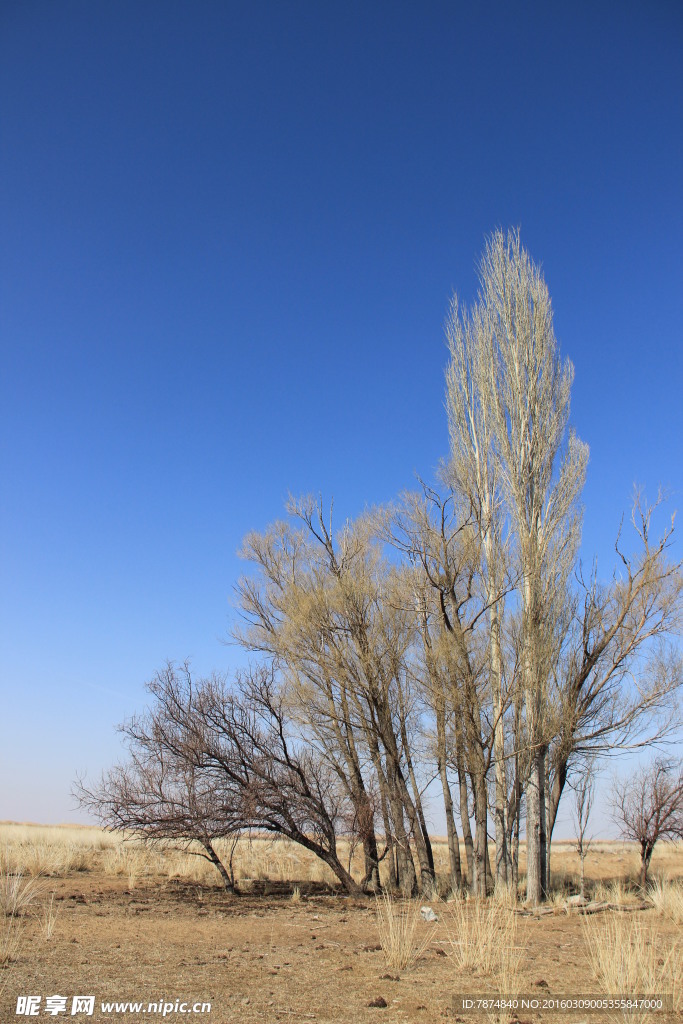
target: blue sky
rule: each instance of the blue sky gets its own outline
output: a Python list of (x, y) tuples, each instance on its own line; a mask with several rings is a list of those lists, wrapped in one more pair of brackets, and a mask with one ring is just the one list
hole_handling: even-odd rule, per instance
[(443, 321), (452, 291), (471, 301), (476, 289), (475, 263), (490, 230), (515, 224), (549, 282), (562, 351), (574, 361), (573, 424), (592, 450), (585, 499), (584, 553), (610, 574), (614, 534), (637, 481), (653, 496), (661, 483), (671, 491), (671, 509), (681, 505), (682, 355), (683, 10), (678, 2), (573, 4), (493, 3), (55, 3), (25, 1), (0, 10), (0, 318), (0, 598), (2, 819), (75, 821), (69, 789), (76, 770), (98, 773), (120, 750), (114, 725), (144, 702), (144, 683), (165, 660), (191, 658), (197, 672), (231, 668), (240, 655), (225, 645), (241, 537), (279, 516), (288, 491), (333, 495), (339, 519), (390, 498), (420, 474), (429, 477), (448, 447), (443, 395)]

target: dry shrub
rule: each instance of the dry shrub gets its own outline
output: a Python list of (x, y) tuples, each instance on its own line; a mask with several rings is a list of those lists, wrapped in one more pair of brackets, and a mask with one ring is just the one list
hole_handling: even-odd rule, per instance
[[(634, 917), (617, 913), (606, 916), (600, 920), (585, 917), (582, 922), (584, 936), (594, 974), (604, 992), (612, 996), (673, 996), (675, 1011), (683, 1009), (683, 959), (680, 939), (665, 943), (659, 939), (653, 930)], [(611, 1018), (618, 1021), (623, 1017), (634, 1024), (651, 1019), (651, 1011), (640, 1014), (625, 1010), (623, 1014), (616, 1014)]]
[(658, 913), (669, 918), (675, 923), (679, 925), (683, 924), (683, 883), (657, 879), (650, 884), (648, 895)]
[(430, 941), (434, 931), (433, 926), (428, 927), (426, 933), (419, 937), (418, 930), (422, 922), (419, 904), (407, 899), (395, 900), (389, 893), (385, 892), (376, 898), (376, 916), (379, 938), (387, 966), (396, 970), (404, 970), (412, 966), (421, 955)]

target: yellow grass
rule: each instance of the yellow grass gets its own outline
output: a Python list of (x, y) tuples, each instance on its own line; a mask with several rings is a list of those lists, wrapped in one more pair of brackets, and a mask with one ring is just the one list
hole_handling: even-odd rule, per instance
[(510, 966), (510, 955), (515, 948), (516, 928), (517, 920), (514, 911), (499, 900), (463, 899), (451, 901), (445, 910), (443, 919), (446, 924), (452, 959), (458, 971), (476, 971), (486, 975), (497, 975), (503, 968), (507, 970)]
[(658, 913), (670, 919), (679, 925), (683, 925), (683, 883), (669, 880), (655, 879), (648, 890), (648, 895)]
[(41, 931), (45, 941), (50, 941), (53, 937), (58, 915), (58, 910), (54, 903), (55, 895), (54, 890), (48, 899), (44, 900), (40, 922)]
[[(483, 975), (486, 979), (486, 988), (494, 990), (499, 998), (509, 1000), (518, 996), (522, 989), (522, 949), (517, 943), (517, 921), (511, 892), (499, 894), (491, 899), (463, 899), (451, 901), (443, 917), (447, 931), (451, 959), (457, 972), (468, 976)], [(510, 1010), (490, 1012), (487, 1018), (492, 1022), (508, 1021), (510, 1017)]]
[[(32, 877), (61, 877), (80, 871), (101, 870), (108, 874), (126, 879), (132, 888), (142, 879), (177, 878), (208, 885), (221, 885), (216, 869), (205, 859), (167, 844), (148, 847), (117, 834), (108, 833), (94, 826), (43, 826), (28, 824), (0, 823), (0, 870)], [(336, 883), (334, 876), (328, 867), (306, 850), (286, 839), (256, 836), (240, 838), (234, 857), (235, 877), (245, 888), (252, 881)], [(614, 903), (628, 899), (628, 884), (637, 877), (638, 852), (634, 844), (615, 842), (595, 842), (585, 864), (589, 895), (602, 881), (604, 888), (598, 892)], [(559, 893), (578, 891), (579, 858), (569, 843), (554, 842), (552, 852), (553, 890)], [(655, 849), (651, 867), (652, 876), (683, 878), (683, 844), (659, 844)], [(440, 894), (448, 895), (448, 849), (445, 840), (436, 839), (432, 845)], [(352, 866), (357, 877), (363, 874), (362, 850), (356, 849)], [(227, 859), (231, 843), (217, 841), (218, 851)], [(346, 863), (348, 847), (343, 840), (339, 845), (342, 862)], [(387, 861), (380, 865), (382, 882), (387, 882)], [(499, 894), (503, 902), (512, 903), (513, 893)], [(523, 888), (524, 850), (522, 845), (520, 879)], [(619, 883), (621, 887), (608, 891), (611, 882)], [(462, 847), (461, 858), (464, 867), (466, 853)]]
[(377, 927), (380, 941), (387, 966), (395, 970), (405, 970), (412, 966), (421, 955), (430, 941), (435, 927), (422, 922), (419, 903), (408, 899), (395, 899), (386, 892), (376, 898)]
[[(634, 916), (614, 913), (601, 919), (583, 918), (583, 931), (593, 971), (603, 991), (613, 996), (631, 997), (637, 995), (672, 996), (674, 1011), (683, 1010), (683, 951), (680, 940), (671, 941), (665, 946), (653, 929)], [(634, 1023), (651, 1019), (652, 1013), (625, 1012), (612, 1018), (620, 1021), (622, 1017)]]
[(22, 916), (43, 894), (43, 885), (34, 878), (26, 878), (20, 874), (16, 874), (5, 870), (0, 873), (0, 912), (5, 918)]
[(0, 919), (0, 995), (2, 994), (9, 981), (13, 967), (18, 957), (22, 944), (22, 925), (13, 914)]

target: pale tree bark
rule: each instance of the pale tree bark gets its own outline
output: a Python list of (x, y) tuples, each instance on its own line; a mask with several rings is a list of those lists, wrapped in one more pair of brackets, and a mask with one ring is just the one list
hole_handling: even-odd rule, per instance
[(446, 377), (446, 390), (450, 435), (450, 457), (446, 472), (449, 483), (468, 500), (478, 530), (483, 557), (481, 566), (486, 603), (489, 609), (489, 678), (494, 717), (494, 738), (496, 869), (496, 884), (506, 886), (508, 858), (507, 850), (504, 709), (506, 701), (503, 691), (503, 665), (500, 624), (505, 564), (504, 520), (500, 513), (500, 498), (491, 433), (491, 412), (486, 397), (486, 379), (493, 350), (486, 320), (475, 310), (471, 319), (459, 316), (458, 301), (454, 300), (445, 326), (451, 358)]
[(523, 624), (522, 676), (531, 760), (527, 791), (527, 900), (535, 904), (545, 898), (545, 763), (548, 738), (544, 723), (544, 699), (547, 695), (547, 673), (553, 657), (555, 600), (549, 599), (559, 591), (574, 562), (581, 527), (578, 500), (585, 475), (588, 449), (571, 434), (566, 439), (573, 368), (569, 362), (561, 363), (553, 329), (550, 299), (543, 277), (521, 245), (518, 234), (497, 232), (488, 240), (480, 265), (480, 294), (471, 312), (461, 312), (455, 303), (449, 322), (463, 349), (480, 352), (470, 387), (476, 391), (478, 403), (486, 412), (494, 463), (522, 582), (520, 594)]

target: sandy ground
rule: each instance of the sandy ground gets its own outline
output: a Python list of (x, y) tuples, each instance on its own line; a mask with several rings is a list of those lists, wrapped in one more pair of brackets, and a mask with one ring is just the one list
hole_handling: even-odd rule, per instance
[[(131, 890), (127, 881), (91, 871), (49, 881), (57, 914), (53, 935), (47, 940), (39, 917), (28, 913), (22, 917), (21, 943), (16, 960), (1, 973), (0, 1022), (27, 1020), (150, 1020), (164, 1017), (147, 1009), (147, 1003), (211, 1003), (210, 1014), (167, 1013), (165, 1020), (206, 1020), (213, 1024), (282, 1021), (350, 1022), (460, 1020), (486, 1020), (455, 1009), (453, 996), (491, 992), (486, 976), (458, 974), (451, 959), (446, 906), (433, 903), (441, 918), (436, 925), (419, 924), (419, 938), (429, 940), (423, 955), (411, 969), (399, 973), (387, 968), (379, 943), (374, 901), (319, 894), (315, 886), (302, 884), (300, 901), (293, 900), (287, 886), (270, 886), (271, 892), (232, 897), (218, 889), (186, 881), (143, 880)], [(525, 992), (546, 996), (603, 995), (591, 975), (579, 915), (559, 912), (542, 918), (519, 917), (517, 943), (525, 948), (522, 969)], [(567, 1011), (558, 1018), (548, 1012), (506, 1013), (504, 1020), (538, 1021), (560, 1018), (568, 1024), (602, 1019), (599, 1015)], [(102, 1013), (101, 1002), (106, 1001), (143, 1001), (146, 1012)], [(647, 910), (637, 914), (654, 924), (666, 943), (675, 935), (677, 927)], [(38, 1017), (16, 1015), (18, 996), (41, 995)], [(95, 995), (94, 1014), (70, 1014), (74, 995)], [(66, 1011), (53, 1016), (45, 1013), (47, 996), (67, 996)], [(387, 1006), (370, 1007), (380, 997)], [(671, 1018), (655, 1013), (656, 1023)]]

